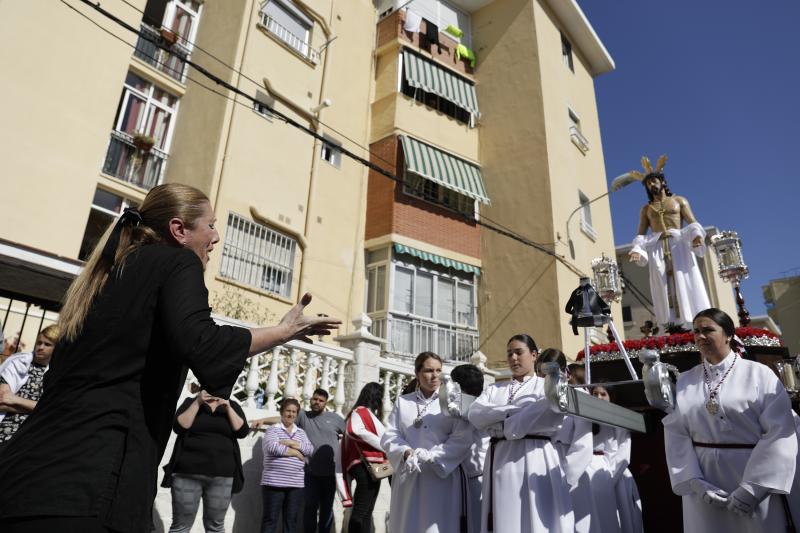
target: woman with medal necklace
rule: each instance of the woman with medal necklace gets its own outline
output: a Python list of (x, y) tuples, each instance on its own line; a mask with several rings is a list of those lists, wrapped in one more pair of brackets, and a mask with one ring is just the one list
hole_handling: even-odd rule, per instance
[(535, 364), (538, 354), (535, 342), (529, 335), (521, 334), (511, 338), (507, 344), (507, 360), (513, 379), (491, 385), (471, 406), (468, 415), (470, 422), (479, 429), (489, 433), (491, 440), (484, 467), (482, 504), (482, 531), (500, 533), (571, 533), (575, 532), (574, 517), (568, 484), (558, 451), (551, 440), (559, 434), (566, 417), (553, 411), (545, 396), (544, 379), (535, 374)]
[(418, 384), (416, 390), (398, 398), (388, 419), (381, 444), (395, 471), (393, 479), (389, 521), (391, 533), (459, 533), (462, 500), (461, 477), (457, 468), (468, 455), (476, 437), (474, 428), (463, 419), (446, 416), (441, 412), (438, 395), (443, 360), (435, 353), (423, 352), (415, 359), (415, 373)]
[(765, 365), (742, 358), (741, 346), (731, 318), (720, 309), (711, 308), (696, 314), (693, 323), (695, 342), (701, 355), (701, 364), (681, 374), (677, 381), (675, 410), (664, 418), (666, 455), (673, 491), (683, 499), (683, 524), (685, 533), (745, 532), (749, 533), (794, 531), (787, 496), (793, 484), (798, 446), (789, 398), (783, 386), (771, 369)]

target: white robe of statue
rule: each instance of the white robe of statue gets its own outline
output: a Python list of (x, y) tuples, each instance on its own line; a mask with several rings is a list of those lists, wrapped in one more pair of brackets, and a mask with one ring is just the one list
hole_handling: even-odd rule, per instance
[[(783, 386), (770, 368), (762, 364), (737, 357), (734, 367), (718, 390), (719, 410), (714, 416), (704, 406), (709, 396), (703, 374), (703, 363), (680, 375), (677, 382), (675, 410), (664, 418), (666, 455), (673, 492), (682, 496), (684, 533), (776, 533), (786, 531), (786, 517), (781, 495), (789, 493), (795, 477), (798, 443), (789, 398)], [(727, 509), (712, 506), (690, 491), (690, 480), (700, 478), (729, 493), (743, 483), (767, 491), (768, 495), (757, 507), (752, 517), (743, 517)], [(717, 365), (706, 365), (713, 389), (734, 361), (734, 354), (730, 353)], [(692, 442), (754, 445), (754, 449), (732, 449), (697, 447)]]
[(561, 429), (565, 416), (553, 411), (544, 394), (544, 379), (535, 376), (527, 379), (510, 402), (508, 397), (511, 383), (507, 382), (491, 385), (472, 405), (468, 414), (470, 422), (480, 430), (502, 435), (505, 439), (494, 444), (493, 460), (491, 447), (487, 454), (483, 482), (482, 531), (486, 533), (490, 504), (489, 487), (492, 491), (494, 533), (574, 533), (574, 520), (566, 475), (562, 467), (558, 451), (550, 440), (526, 439), (525, 435), (554, 436)]
[(705, 238), (705, 230), (697, 223), (692, 223), (680, 230), (668, 229), (674, 275), (675, 297), (677, 301), (680, 317), (676, 316), (675, 310), (669, 308), (666, 268), (661, 231), (645, 235), (639, 235), (634, 239), (631, 253), (640, 253), (640, 259), (636, 264), (640, 266), (649, 265), (649, 277), (651, 294), (657, 323), (664, 325), (672, 323), (691, 328), (692, 320), (697, 313), (711, 307), (701, 272), (694, 256), (703, 257), (706, 250), (705, 243), (693, 249), (692, 240), (696, 237)]
[[(389, 527), (390, 533), (459, 533), (462, 510), (462, 478), (458, 467), (467, 458), (476, 439), (475, 430), (469, 423), (459, 418), (442, 415), (438, 399), (430, 402), (422, 417), (423, 423), (418, 429), (413, 424), (418, 412), (418, 401), (416, 391), (398, 398), (388, 419), (381, 444), (395, 471), (392, 482)], [(434, 462), (421, 464), (421, 472), (408, 473), (404, 471), (404, 454), (407, 449), (423, 448), (432, 452)]]

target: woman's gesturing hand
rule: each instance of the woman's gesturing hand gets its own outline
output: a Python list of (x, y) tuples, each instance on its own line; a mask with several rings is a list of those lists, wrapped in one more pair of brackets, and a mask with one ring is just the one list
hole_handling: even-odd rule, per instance
[(311, 337), (319, 335), (328, 335), (332, 329), (336, 328), (341, 324), (340, 320), (326, 316), (310, 316), (302, 314), (305, 308), (311, 301), (312, 297), (310, 293), (305, 293), (299, 303), (292, 307), (282, 319), (279, 325), (286, 329), (288, 336), (285, 341), (296, 340), (312, 343)]

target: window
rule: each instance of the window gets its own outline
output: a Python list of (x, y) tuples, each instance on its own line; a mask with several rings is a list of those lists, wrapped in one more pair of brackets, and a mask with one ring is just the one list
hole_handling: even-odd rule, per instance
[(197, 26), (197, 21), (202, 3), (196, 0), (174, 0), (167, 8), (164, 22), (164, 26), (173, 31), (178, 37), (181, 44), (188, 48), (190, 47), (195, 38)]
[(139, 206), (136, 203), (102, 189), (97, 188), (93, 199), (91, 208), (84, 233), (78, 257), (81, 260), (86, 261), (107, 229), (122, 212), (125, 208)]
[[(471, 22), (470, 15), (447, 2), (443, 0), (415, 0), (409, 4), (409, 8), (415, 13), (437, 25), (440, 32), (444, 32), (444, 30), (448, 25), (452, 25), (460, 29), (464, 32), (460, 39), (445, 32), (446, 36), (471, 48)], [(407, 2), (400, 2), (404, 6)]]
[(310, 47), (310, 37), (313, 26), (313, 21), (289, 0), (268, 0), (263, 6), (261, 12), (261, 22), (268, 31), (302, 56), (316, 63), (318, 59), (318, 52)]
[(590, 201), (586, 195), (579, 191), (579, 201), (582, 208), (580, 213), (581, 215), (581, 229), (592, 241), (596, 240), (597, 235), (592, 226), (592, 219)]
[(270, 121), (272, 121), (274, 116), (270, 109), (274, 109), (275, 105), (275, 98), (261, 91), (256, 91), (256, 95), (253, 107), (254, 111)]
[(565, 35), (561, 32), (562, 58), (564, 63), (570, 70), (570, 71), (574, 72), (572, 45)]
[(338, 169), (341, 165), (341, 157), (342, 153), (341, 148), (341, 143), (327, 136), (324, 136), (326, 140), (322, 143), (321, 150), (321, 158)]
[(588, 141), (581, 131), (581, 122), (579, 117), (572, 109), (568, 107), (569, 128), (570, 138), (573, 143), (584, 155), (589, 149)]
[(286, 298), (291, 297), (291, 291), (296, 248), (296, 240), (266, 226), (246, 219), (234, 213), (229, 213), (225, 235), (220, 272), (221, 276), (249, 285)]
[(476, 328), (475, 289), (475, 277), (471, 274), (446, 269), (435, 269), (428, 263), (405, 256), (400, 256), (391, 263), (392, 291), (390, 308), (372, 319), (379, 324), (384, 335), (388, 324), (388, 351), (396, 354), (410, 356), (426, 350), (434, 351), (448, 359), (465, 361), (477, 350), (479, 336)]
[(632, 314), (632, 310), (631, 306), (623, 306), (622, 309), (622, 313), (623, 321), (626, 322), (631, 322), (633, 321)]
[(385, 295), (386, 289), (385, 285), (386, 279), (386, 265), (370, 266), (367, 271), (367, 300), (366, 307), (367, 313), (371, 313), (385, 310)]
[[(412, 87), (408, 82), (404, 73), (400, 76), (401, 82), (401, 92), (405, 95), (427, 106), (453, 118), (460, 122), (471, 126), (473, 123), (473, 116), (467, 109), (463, 108), (448, 100), (433, 93), (430, 93), (418, 88)], [(404, 63), (402, 68), (406, 68)]]
[(403, 191), (407, 194), (428, 201), (437, 205), (471, 217), (475, 216), (475, 200), (443, 186), (429, 179), (420, 176), (407, 170), (404, 177)]
[(155, 142), (154, 147), (164, 152), (168, 151), (173, 120), (176, 110), (178, 98), (154, 85), (133, 73), (129, 72), (126, 78), (115, 121), (115, 130), (131, 136), (139, 134), (153, 138)]

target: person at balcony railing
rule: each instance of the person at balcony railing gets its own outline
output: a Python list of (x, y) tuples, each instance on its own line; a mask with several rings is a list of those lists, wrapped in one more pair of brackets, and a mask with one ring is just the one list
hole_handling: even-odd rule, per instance
[[(474, 434), (474, 440), (468, 456), (461, 465), (462, 471), (461, 475), (465, 476), (465, 484), (466, 494), (464, 494), (465, 507), (462, 511), (467, 523), (467, 529), (465, 533), (481, 533), (481, 506), (483, 473), (486, 455), (490, 442), (490, 438), (487, 433), (475, 429)], [(484, 387), (484, 374), (477, 366), (470, 364), (456, 366), (451, 373), (452, 380), (459, 384), (462, 393), (476, 398), (482, 394)]]
[(442, 366), (442, 358), (431, 352), (423, 352), (415, 359), (415, 372), (418, 383), (417, 390), (398, 398), (389, 417), (381, 443), (396, 473), (393, 479), (390, 510), (389, 528), (392, 533), (459, 533), (462, 513), (461, 479), (458, 467), (466, 459), (475, 440), (475, 430), (464, 420), (447, 416), (441, 412), (438, 396)]
[(484, 473), (482, 517), (483, 531), (495, 531), (499, 533), (574, 533), (574, 518), (568, 484), (558, 451), (551, 440), (563, 426), (564, 415), (554, 412), (545, 396), (544, 380), (535, 374), (535, 363), (538, 353), (536, 344), (529, 335), (521, 334), (511, 338), (507, 345), (507, 360), (512, 376), (511, 380), (491, 385), (473, 404), (469, 412), (469, 421), (480, 430), (487, 431), (492, 438)]
[(280, 404), (280, 422), (271, 426), (266, 430), (262, 443), (264, 462), (261, 482), (262, 488), (263, 513), (261, 533), (277, 533), (281, 522), (283, 533), (294, 533), (303, 497), (305, 459), (311, 455), (314, 449), (305, 432), (295, 424), (300, 408), (299, 402), (292, 398), (286, 398)]
[(306, 465), (304, 495), (303, 526), (305, 533), (329, 533), (334, 523), (333, 502), (336, 491), (336, 468), (340, 447), (339, 439), (345, 430), (345, 421), (339, 414), (326, 410), (329, 394), (325, 389), (319, 388), (314, 391), (310, 400), (310, 411), (300, 410), (296, 424), (305, 431), (314, 448), (313, 452)]
[[(592, 449), (593, 443), (591, 422), (575, 417), (565, 416), (561, 425), (552, 437), (552, 441), (559, 455), (560, 463), (569, 487), (570, 500), (573, 510), (576, 533), (588, 533), (601, 531), (594, 522), (592, 511), (592, 495), (589, 476), (585, 473), (592, 461)], [(561, 350), (554, 348), (546, 348), (538, 356), (535, 364), (537, 376), (541, 378), (545, 377), (542, 367), (543, 363), (554, 362), (558, 364), (562, 373), (567, 372), (571, 379), (574, 375), (568, 371), (566, 356)], [(578, 392), (586, 394), (584, 389), (578, 388)]]
[[(628, 468), (630, 463), (631, 447), (630, 432), (625, 429), (592, 422), (593, 452), (591, 464), (587, 469), (588, 486), (590, 490), (590, 497), (581, 504), (592, 503), (592, 525), (598, 524), (601, 532), (642, 533), (643, 529), (641, 501), (636, 483)], [(591, 387), (591, 394), (595, 397), (608, 402), (614, 402), (612, 389), (599, 385)]]
[(100, 242), (68, 292), (58, 321), (63, 331), (44, 381), (44, 392), (36, 408), (0, 456), (0, 531), (7, 533), (22, 531), (116, 531), (124, 533), (149, 533), (157, 479), (157, 467), (168, 440), (181, 385), (189, 366), (205, 390), (218, 397), (227, 398), (248, 356), (297, 338), (309, 341), (311, 336), (328, 333), (339, 321), (302, 314), (311, 297), (306, 294), (275, 327), (249, 329), (216, 325), (211, 316), (203, 272), (218, 238), (213, 210), (205, 194), (193, 187), (172, 183), (154, 187), (137, 210), (128, 208)]
[[(372, 529), (372, 517), (382, 480), (373, 478), (364, 463), (381, 464), (388, 460), (381, 446), (380, 440), (386, 430), (381, 420), (383, 416), (382, 400), (384, 388), (378, 383), (370, 382), (363, 387), (352, 410), (346, 417), (346, 432), (341, 443), (341, 460), (338, 467), (337, 480), (338, 488), (344, 507), (352, 507), (347, 529), (349, 533), (370, 533)], [(351, 496), (350, 487), (353, 480), (357, 485)]]
[(47, 371), (55, 345), (58, 340), (60, 332), (58, 326), (54, 324), (43, 329), (38, 336), (34, 352), (28, 352), (18, 353), (8, 358), (0, 367), (0, 450), (19, 429), (36, 406), (41, 396), (44, 376)]
[(675, 409), (663, 419), (666, 457), (673, 492), (682, 497), (684, 532), (689, 533), (742, 532), (759, 533), (792, 531), (787, 526), (791, 518), (796, 529), (800, 516), (786, 511), (796, 506), (796, 494), (789, 494), (794, 481), (798, 446), (790, 400), (781, 382), (768, 366), (743, 358), (743, 347), (736, 336), (733, 320), (720, 309), (710, 308), (697, 314), (693, 321), (694, 338), (702, 359), (700, 364), (680, 374), (677, 382)]
[[(177, 411), (173, 429), (178, 436), (169, 462), (164, 468), (163, 487), (170, 487), (172, 496), (172, 523), (168, 533), (188, 533), (194, 523), (201, 497), (203, 501), (203, 523), (206, 533), (225, 533), (224, 521), (233, 493), (241, 492), (244, 482), (244, 477), (238, 440), (247, 436), (249, 430), (243, 410), (237, 402), (213, 396), (201, 389), (194, 398), (187, 398)], [(194, 385), (195, 390), (200, 386)]]

